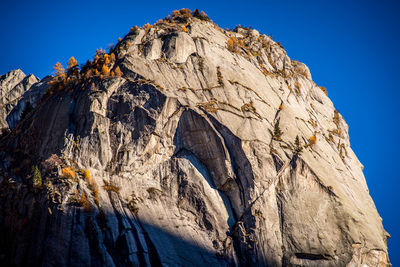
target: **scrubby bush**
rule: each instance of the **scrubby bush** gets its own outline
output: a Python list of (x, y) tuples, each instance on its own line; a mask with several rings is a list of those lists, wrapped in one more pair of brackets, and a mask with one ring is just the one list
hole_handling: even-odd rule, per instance
[(253, 101), (248, 102), (250, 103), (245, 103), (241, 108), (242, 111), (247, 111), (249, 112), (256, 113), (256, 109), (253, 105)]
[(61, 177), (67, 179), (75, 179), (76, 177), (76, 173), (73, 169), (69, 167), (64, 167), (66, 168), (62, 168), (61, 173)]
[(117, 66), (114, 71), (115, 76), (120, 77), (122, 77), (123, 74), (119, 67), (120, 66)]
[(86, 180), (89, 180), (90, 178), (90, 171), (87, 169), (83, 170), (81, 170), (81, 173)]
[(92, 192), (93, 196), (95, 199), (96, 204), (99, 205), (99, 195), (97, 183), (95, 181), (90, 175), (90, 171), (87, 169), (83, 170), (81, 170), (81, 172), (88, 185), (88, 187)]
[(188, 9), (187, 8), (183, 8), (180, 10), (176, 10), (172, 12), (172, 20), (183, 23), (187, 22), (192, 16), (192, 12)]
[(174, 18), (180, 16), (180, 11), (179, 10), (175, 10), (173, 11), (172, 12), (172, 17)]
[(155, 24), (157, 24), (169, 22), (173, 22), (184, 23), (189, 22), (190, 18), (194, 17), (204, 21), (210, 21), (208, 15), (204, 12), (197, 9), (193, 10), (195, 11), (190, 11), (192, 10), (185, 8), (183, 8), (179, 10), (174, 10), (171, 15), (170, 15), (162, 21)]
[(230, 51), (235, 53), (240, 51), (239, 48), (239, 42), (237, 38), (233, 36), (231, 37), (227, 40), (227, 49)]
[(162, 193), (162, 191), (154, 187), (151, 187), (147, 189), (148, 195), (149, 193), (149, 198), (154, 200), (158, 195)]
[(153, 26), (148, 23), (146, 23), (143, 27), (143, 29), (147, 30), (151, 30), (149, 29)]
[(312, 135), (309, 139), (309, 144), (312, 145), (316, 144), (316, 142), (317, 140), (315, 135)]
[(85, 211), (90, 212), (92, 208), (89, 201), (88, 202), (87, 197), (85, 193), (83, 192), (82, 191), (81, 197), (78, 201), (79, 204), (83, 207), (84, 207)]

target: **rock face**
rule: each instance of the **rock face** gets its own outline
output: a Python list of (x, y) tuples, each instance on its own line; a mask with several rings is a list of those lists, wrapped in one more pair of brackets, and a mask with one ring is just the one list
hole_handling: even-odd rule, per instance
[[(33, 84), (38, 83), (39, 79), (32, 75), (27, 76), (19, 69), (10, 71), (11, 72), (0, 76), (0, 134), (14, 127), (20, 119), (22, 114), (26, 107), (31, 108), (35, 104), (38, 97), (38, 90), (29, 90)], [(29, 95), (25, 95), (26, 92)]]
[[(0, 139), (0, 262), (16, 266), (343, 266), (390, 266), (386, 242), (388, 235), (383, 228), (381, 219), (370, 196), (362, 171), (363, 167), (350, 147), (347, 124), (324, 92), (312, 81), (310, 72), (304, 64), (291, 60), (283, 48), (269, 37), (254, 30), (239, 28), (234, 31), (225, 31), (210, 22), (191, 17), (183, 24), (172, 21), (132, 30), (113, 50), (116, 60), (112, 67), (119, 66), (123, 73), (122, 77), (92, 77), (76, 82), (73, 87), (43, 96), (48, 88), (49, 78), (42, 82), (17, 70), (0, 77), (1, 102), (0, 127), (13, 129)], [(34, 107), (21, 119), (21, 114), (28, 102)], [(40, 180), (31, 166), (36, 166), (42, 176)]]

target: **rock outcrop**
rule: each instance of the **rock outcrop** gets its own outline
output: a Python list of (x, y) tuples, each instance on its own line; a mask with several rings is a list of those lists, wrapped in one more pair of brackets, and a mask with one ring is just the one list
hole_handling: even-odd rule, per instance
[(32, 110), (47, 91), (49, 86), (48, 85), (52, 78), (51, 76), (47, 76), (41, 81), (32, 74), (27, 76), (19, 69), (17, 69), (0, 76), (0, 135), (7, 133), (16, 126), (21, 119)]
[[(1, 76), (0, 77), (0, 134), (3, 132), (7, 132), (10, 128), (14, 128), (16, 124), (21, 118), (22, 114), (26, 108), (30, 109), (42, 95), (38, 95), (38, 90), (29, 90), (33, 84), (39, 83), (39, 79), (32, 75), (26, 76), (19, 68)], [(30, 96), (24, 96), (28, 91)]]
[[(388, 236), (369, 193), (363, 173), (363, 167), (350, 147), (347, 124), (325, 93), (312, 81), (310, 72), (304, 64), (290, 59), (280, 44), (254, 30), (239, 27), (233, 31), (223, 30), (203, 17), (182, 14), (151, 26), (134, 29), (111, 50), (116, 59), (109, 65), (112, 71), (118, 66), (122, 71), (122, 77), (93, 75), (76, 81), (64, 89), (45, 94), (49, 89), (49, 78), (40, 81), (17, 70), (0, 77), (1, 100), (0, 127), (12, 130), (0, 138), (0, 261), (17, 266), (342, 266), (389, 266), (386, 240)], [(28, 102), (32, 105), (32, 110), (20, 118)]]

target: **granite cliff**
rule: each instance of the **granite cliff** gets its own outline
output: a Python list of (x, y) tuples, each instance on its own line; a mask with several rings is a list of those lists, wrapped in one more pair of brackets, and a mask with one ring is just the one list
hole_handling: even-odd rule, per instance
[(41, 81), (32, 75), (27, 76), (18, 69), (0, 77), (0, 235), (0, 263), (15, 266), (343, 266), (390, 266), (386, 242), (389, 235), (383, 228), (382, 221), (370, 196), (360, 163), (350, 146), (347, 124), (327, 95), (325, 88), (316, 86), (306, 65), (290, 59), (280, 44), (253, 29), (238, 27), (234, 30), (224, 30), (215, 25), (204, 13), (181, 10), (153, 25), (135, 27), (108, 52), (98, 51), (94, 59), (79, 69), (72, 65), (63, 76), (47, 77)]

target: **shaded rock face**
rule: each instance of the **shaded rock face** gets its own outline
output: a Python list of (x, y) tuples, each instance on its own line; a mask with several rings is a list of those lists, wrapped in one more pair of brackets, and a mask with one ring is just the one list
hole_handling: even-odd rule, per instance
[[(117, 64), (125, 74), (121, 77), (93, 77), (78, 84), (73, 88), (42, 97), (48, 86), (48, 80), (40, 81), (17, 70), (1, 77), (1, 103), (14, 103), (1, 110), (1, 127), (13, 130), (0, 139), (0, 258), (1, 263), (19, 266), (257, 266), (389, 266), (386, 242), (387, 234), (370, 196), (362, 171), (363, 167), (350, 147), (347, 124), (321, 89), (312, 81), (310, 72), (304, 64), (290, 60), (283, 48), (270, 38), (255, 31), (240, 28), (234, 32), (225, 31), (210, 23), (192, 18), (185, 33), (179, 25), (160, 24), (151, 28), (133, 30), (116, 47)], [(227, 40), (233, 36), (245, 42), (236, 53), (227, 49)], [(39, 166), (42, 186), (38, 186), (32, 166)], [(21, 118), (21, 114), (29, 101), (33, 109)], [(281, 135), (277, 134), (275, 125), (279, 125)], [(298, 135), (299, 145), (294, 144)]]

